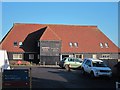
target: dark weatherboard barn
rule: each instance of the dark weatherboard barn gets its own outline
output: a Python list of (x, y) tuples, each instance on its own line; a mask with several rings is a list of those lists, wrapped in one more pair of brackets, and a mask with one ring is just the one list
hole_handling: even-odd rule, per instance
[(47, 24), (29, 24), (15, 23), (11, 29), (2, 40), (0, 46), (1, 44), (2, 49), (7, 50), (9, 60), (21, 60), (30, 61), (36, 63), (55, 64), (59, 62), (63, 57), (73, 57), (82, 58), (82, 59), (87, 57), (88, 58), (110, 59), (118, 59), (118, 47), (105, 35), (99, 30), (97, 26), (87, 26), (71, 25), (67, 25)]

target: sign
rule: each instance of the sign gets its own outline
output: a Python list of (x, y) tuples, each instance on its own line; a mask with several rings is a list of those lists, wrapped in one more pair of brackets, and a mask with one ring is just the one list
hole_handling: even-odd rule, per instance
[(29, 69), (15, 69), (11, 70), (4, 70), (2, 78), (3, 82), (2, 83), (3, 88), (30, 88), (30, 79), (29, 75), (30, 77), (29, 73)]

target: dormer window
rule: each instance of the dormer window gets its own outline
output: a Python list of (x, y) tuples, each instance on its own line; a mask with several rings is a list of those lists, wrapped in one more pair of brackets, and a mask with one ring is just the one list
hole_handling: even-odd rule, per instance
[(71, 43), (70, 41), (69, 46), (72, 47), (73, 45), (72, 41)]
[(12, 44), (14, 44), (14, 46), (18, 46), (18, 43), (16, 41)]
[(78, 43), (74, 43), (74, 46), (77, 47), (78, 47)]
[(106, 44), (105, 42), (105, 47), (108, 48), (109, 47), (107, 42)]
[(103, 48), (103, 43), (100, 43), (100, 47)]

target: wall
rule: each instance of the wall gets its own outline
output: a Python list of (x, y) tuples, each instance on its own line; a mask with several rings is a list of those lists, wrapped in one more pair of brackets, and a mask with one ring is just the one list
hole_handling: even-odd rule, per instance
[(41, 56), (41, 65), (55, 65), (59, 63), (60, 57), (58, 56)]
[(57, 41), (51, 40), (53, 41), (48, 40), (50, 41), (40, 41), (40, 61), (42, 65), (44, 61), (46, 65), (47, 64), (56, 64), (56, 61), (57, 63), (60, 59), (61, 47), (61, 41)]

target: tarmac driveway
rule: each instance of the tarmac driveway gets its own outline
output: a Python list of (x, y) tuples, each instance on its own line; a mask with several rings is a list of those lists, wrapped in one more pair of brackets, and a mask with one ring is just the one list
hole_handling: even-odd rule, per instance
[[(88, 88), (86, 89), (93, 88), (100, 88), (113, 89), (115, 90), (115, 83), (117, 80), (117, 79), (113, 77), (111, 79), (104, 77), (106, 78), (101, 77), (103, 78), (97, 78), (93, 79), (88, 75), (83, 76), (80, 71), (81, 70), (72, 70), (69, 72), (64, 69), (62, 69), (59, 67), (32, 67), (31, 71), (32, 81), (32, 88), (36, 88), (34, 89), (41, 88), (79, 88), (83, 89)], [(14, 67), (17, 68), (31, 68), (29, 67), (22, 67), (18, 66), (20, 67)]]

